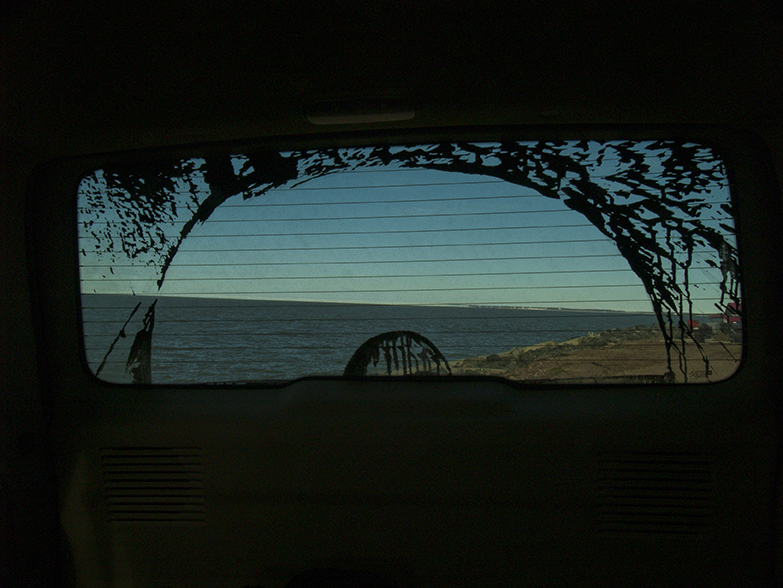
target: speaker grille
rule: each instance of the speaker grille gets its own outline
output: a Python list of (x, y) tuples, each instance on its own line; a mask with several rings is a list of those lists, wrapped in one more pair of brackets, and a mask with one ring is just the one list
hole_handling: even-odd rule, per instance
[(605, 533), (633, 533), (656, 534), (697, 535), (710, 533), (713, 522), (712, 487), (713, 483), (713, 460), (709, 456), (687, 453), (629, 453), (599, 455), (598, 470), (598, 530)]
[(113, 522), (203, 522), (205, 517), (204, 504), (204, 488), (201, 450), (197, 448), (110, 448), (101, 450), (102, 472), (109, 519)]

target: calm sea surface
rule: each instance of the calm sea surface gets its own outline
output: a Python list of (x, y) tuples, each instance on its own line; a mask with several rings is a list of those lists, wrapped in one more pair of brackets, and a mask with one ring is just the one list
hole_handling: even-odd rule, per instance
[[(501, 352), (549, 340), (561, 341), (607, 329), (656, 324), (654, 314), (460, 307), (396, 306), (174, 298), (160, 297), (156, 305), (152, 344), (152, 376), (155, 383), (183, 383), (261, 380), (284, 380), (315, 374), (340, 375), (356, 349), (369, 338), (388, 331), (411, 330), (426, 336), (450, 360)], [(153, 298), (112, 295), (83, 295), (84, 342), (88, 362), (94, 373), (105, 359), (100, 378), (116, 382), (130, 382), (125, 366), (134, 336), (142, 327), (142, 321)], [(139, 301), (139, 308), (124, 328), (125, 337), (117, 337)], [(113, 351), (106, 355), (115, 340)]]

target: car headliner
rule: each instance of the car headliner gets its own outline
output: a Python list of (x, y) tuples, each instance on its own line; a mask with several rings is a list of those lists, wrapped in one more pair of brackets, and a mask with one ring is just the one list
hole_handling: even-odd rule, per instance
[[(279, 135), (305, 134), (357, 129), (396, 129), (493, 124), (553, 125), (635, 123), (700, 123), (729, 125), (780, 135), (769, 123), (781, 121), (783, 12), (773, 2), (625, 2), (605, 0), (587, 3), (569, 1), (485, 4), (470, 9), (439, 2), (260, 3), (230, 2), (210, 11), (175, 2), (133, 3), (121, 8), (65, 7), (44, 2), (19, 3), (0, 36), (1, 135), (10, 142), (35, 152), (38, 161), (66, 155)], [(412, 121), (319, 127), (308, 122), (303, 113), (314, 101), (389, 98), (405, 99), (418, 113)]]

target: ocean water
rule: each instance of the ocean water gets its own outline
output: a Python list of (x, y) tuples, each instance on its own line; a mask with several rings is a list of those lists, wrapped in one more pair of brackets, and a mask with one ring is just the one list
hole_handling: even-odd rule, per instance
[[(584, 310), (543, 310), (472, 307), (402, 306), (253, 301), (159, 297), (155, 309), (151, 356), (152, 382), (166, 384), (289, 380), (310, 375), (340, 375), (356, 349), (369, 338), (388, 331), (409, 330), (427, 337), (449, 361), (469, 357), (501, 352), (550, 340), (561, 341), (608, 329), (657, 324), (653, 313), (637, 314)], [(100, 369), (99, 378), (114, 382), (130, 382), (132, 378), (125, 370), (131, 345), (154, 298), (113, 295), (85, 295), (82, 299), (84, 347), (88, 364), (94, 373)]]

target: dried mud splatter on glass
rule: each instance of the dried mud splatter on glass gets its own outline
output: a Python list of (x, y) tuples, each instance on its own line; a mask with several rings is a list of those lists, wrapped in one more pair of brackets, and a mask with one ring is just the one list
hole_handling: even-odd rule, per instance
[[(723, 162), (706, 146), (672, 141), (550, 142), (508, 142), (494, 143), (444, 143), (426, 146), (323, 149), (283, 153), (251, 152), (240, 155), (212, 155), (205, 158), (106, 168), (83, 180), (80, 189), (92, 218), (83, 222), (83, 229), (95, 239), (95, 252), (119, 262), (118, 255), (156, 268), (160, 287), (179, 248), (194, 227), (208, 220), (213, 212), (230, 197), (241, 195), (244, 199), (259, 198), (273, 188), (290, 187), (336, 172), (386, 166), (410, 169), (427, 169), (491, 177), (538, 191), (541, 195), (561, 201), (569, 208), (580, 213), (613, 242), (646, 288), (665, 340), (670, 372), (675, 361), (686, 375), (685, 345), (701, 346), (688, 334), (693, 305), (689, 279), (695, 248), (705, 248), (716, 253), (709, 264), (721, 271), (719, 312), (730, 315), (740, 308), (739, 265), (736, 248), (724, 236), (734, 234), (734, 227), (722, 222), (719, 230), (706, 224), (713, 204), (704, 197), (727, 182)], [(604, 160), (614, 162), (611, 173), (602, 172)], [(721, 204), (723, 211), (731, 216), (731, 204)], [(95, 223), (96, 214), (107, 222)]]

